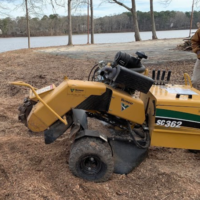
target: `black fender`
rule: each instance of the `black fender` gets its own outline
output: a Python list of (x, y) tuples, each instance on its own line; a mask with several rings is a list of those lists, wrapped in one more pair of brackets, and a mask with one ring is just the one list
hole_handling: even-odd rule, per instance
[(86, 110), (78, 109), (72, 109), (73, 117), (73, 122), (72, 127), (70, 133), (70, 139), (75, 139), (73, 138), (77, 136), (76, 135), (80, 130), (84, 130), (88, 129), (88, 126), (87, 115), (85, 111)]
[(98, 132), (100, 131), (86, 129), (86, 130), (79, 131), (76, 136), (75, 139), (76, 140), (77, 140), (84, 137), (90, 137), (99, 138), (104, 141), (107, 142), (108, 142), (107, 136), (105, 134)]
[(78, 109), (72, 109), (73, 117), (73, 123), (75, 124), (79, 124), (83, 130), (87, 129), (88, 127), (87, 115), (85, 111), (86, 110)]
[(72, 120), (72, 116), (71, 114), (72, 113), (66, 115), (66, 116), (68, 124), (69, 125), (66, 125), (62, 122), (59, 120), (57, 121), (46, 130), (44, 132), (45, 144), (50, 144), (54, 142), (57, 138), (64, 134), (65, 131), (71, 126), (73, 121)]
[(144, 149), (139, 148), (132, 142), (116, 140), (109, 140), (110, 145), (113, 153), (114, 165), (114, 172), (118, 174), (127, 174), (129, 173), (138, 166), (139, 166), (141, 162), (145, 160), (145, 159), (148, 155), (148, 148)]
[(45, 144), (50, 144), (52, 143), (58, 138), (62, 135), (63, 135), (66, 130), (70, 127), (72, 126), (70, 137), (75, 134), (81, 129), (82, 130), (87, 129), (88, 125), (87, 124), (87, 116), (85, 111), (80, 109), (72, 109), (72, 113), (70, 110), (70, 112), (66, 114), (68, 125), (63, 124), (60, 120), (57, 121), (46, 130), (44, 132)]

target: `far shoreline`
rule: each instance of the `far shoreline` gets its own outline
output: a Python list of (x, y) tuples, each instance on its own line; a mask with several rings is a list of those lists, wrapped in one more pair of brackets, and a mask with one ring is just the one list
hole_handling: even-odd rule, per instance
[[(68, 37), (68, 34), (64, 34), (60, 35), (45, 35), (29, 36), (33, 38), (42, 37), (59, 37), (61, 36), (66, 37), (64, 36)], [(111, 34), (126, 33), (133, 33), (133, 34), (136, 32), (132, 31), (124, 31), (120, 32), (110, 32), (98, 33), (94, 33), (94, 35), (103, 34)], [(4, 36), (0, 35), (0, 39), (4, 38), (8, 39), (6, 38), (27, 38), (27, 36), (20, 35), (18, 36)], [(164, 30), (160, 30), (156, 31), (156, 33), (158, 32), (173, 31), (181, 31), (186, 30), (190, 31), (190, 27), (189, 29), (174, 29)], [(87, 33), (74, 33), (73, 35), (75, 36), (76, 35), (87, 35)], [(149, 31), (140, 31), (140, 33), (152, 32), (151, 31), (151, 30)], [(191, 31), (195, 31), (198, 29), (191, 29)], [(188, 36), (189, 38), (189, 33)], [(91, 35), (90, 33), (89, 35)]]
[(92, 49), (95, 48), (95, 49), (99, 47), (107, 49), (107, 46), (111, 46), (116, 48), (118, 47), (120, 48), (121, 46), (134, 44), (139, 45), (141, 42), (143, 46), (151, 46), (153, 42), (154, 45), (157, 44), (160, 46), (163, 45), (163, 48), (167, 42), (168, 43), (174, 44), (174, 48), (175, 47), (186, 37), (181, 37), (179, 38), (170, 38), (154, 39), (156, 40), (150, 39), (138, 41), (123, 42), (109, 43), (104, 43), (86, 44), (78, 44), (66, 45), (68, 44), (60, 45), (51, 46), (41, 47), (31, 47), (30, 49), (26, 48), (23, 48), (6, 51), (0, 52), (0, 54), (10, 52), (24, 50), (37, 50), (35, 51), (42, 50), (46, 50), (48, 51), (50, 49), (60, 49), (67, 48), (65, 49), (73, 48), (77, 49), (82, 48), (80, 49), (85, 49), (87, 48), (88, 50), (92, 48)]

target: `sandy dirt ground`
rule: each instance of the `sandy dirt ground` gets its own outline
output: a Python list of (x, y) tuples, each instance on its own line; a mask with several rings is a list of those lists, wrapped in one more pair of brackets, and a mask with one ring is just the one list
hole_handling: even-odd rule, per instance
[[(124, 200), (128, 199), (149, 200), (157, 199), (160, 200), (177, 200), (181, 199), (189, 200), (191, 199), (200, 200), (200, 153), (191, 153), (186, 150), (178, 149), (172, 149), (153, 147), (150, 148), (148, 158), (141, 165), (128, 175), (121, 175), (113, 174), (111, 180), (103, 183), (93, 183), (85, 181), (73, 176), (69, 170), (68, 166), (69, 148), (70, 146), (67, 133), (61, 138), (51, 145), (45, 145), (42, 134), (31, 134), (26, 127), (18, 121), (17, 117), (18, 113), (18, 107), (22, 102), (27, 93), (27, 89), (9, 85), (8, 83), (12, 81), (22, 80), (31, 84), (36, 87), (40, 88), (55, 82), (57, 86), (63, 79), (65, 74), (71, 79), (77, 79), (86, 80), (91, 67), (97, 62), (91, 59), (81, 59), (81, 60), (60, 56), (46, 54), (25, 50), (16, 51), (0, 54), (0, 159), (0, 200), (15, 200), (19, 199), (50, 200), (84, 200), (88, 199), (97, 200)], [(169, 62), (159, 66), (148, 65), (150, 71), (155, 68), (172, 70), (172, 83), (183, 83), (183, 71), (191, 74), (195, 62), (190, 61), (186, 62)], [(93, 127), (100, 130), (100, 124), (93, 122)]]
[(61, 55), (73, 58), (89, 59), (93, 59), (98, 60), (103, 58), (108, 60), (112, 60), (117, 51), (124, 51), (132, 55), (136, 52), (139, 51), (145, 52), (148, 56), (148, 60), (143, 60), (143, 63), (148, 64), (155, 64), (159, 65), (164, 63), (164, 62), (168, 63), (168, 61), (190, 61), (195, 59), (196, 55), (189, 51), (176, 51), (177, 47), (183, 44), (183, 38), (176, 38), (172, 39), (168, 39), (150, 40), (146, 40), (134, 42), (123, 43), (101, 44), (85, 45), (63, 46), (56, 47), (42, 48), (38, 49), (39, 52), (47, 53), (55, 55)]

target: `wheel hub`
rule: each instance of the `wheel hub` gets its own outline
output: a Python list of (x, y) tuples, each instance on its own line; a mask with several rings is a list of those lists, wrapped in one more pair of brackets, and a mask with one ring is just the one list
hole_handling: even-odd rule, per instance
[(87, 155), (89, 156), (86, 156), (82, 159), (80, 164), (81, 168), (82, 171), (86, 174), (90, 175), (99, 174), (97, 173), (101, 170), (102, 164), (99, 158), (99, 157), (91, 155)]

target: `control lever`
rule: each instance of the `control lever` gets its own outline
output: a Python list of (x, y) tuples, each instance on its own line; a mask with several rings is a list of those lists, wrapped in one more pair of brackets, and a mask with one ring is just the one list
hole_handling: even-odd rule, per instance
[(165, 83), (165, 81), (164, 80), (166, 71), (163, 71), (162, 75), (161, 80), (162, 83), (160, 84), (164, 85)]
[(153, 70), (152, 73), (152, 79), (155, 80), (155, 70)]
[(159, 85), (160, 75), (160, 70), (158, 70), (157, 75), (157, 85)]
[(171, 71), (168, 71), (167, 78), (167, 80), (165, 80), (165, 76), (167, 72), (165, 70), (163, 71), (158, 70), (156, 75), (156, 70), (152, 70), (152, 78), (155, 82), (155, 85), (165, 85), (166, 82), (167, 84), (170, 80), (171, 76)]
[(168, 71), (167, 80), (167, 84), (170, 80), (171, 76), (171, 71)]

